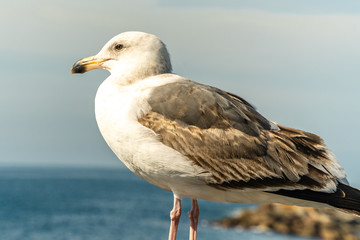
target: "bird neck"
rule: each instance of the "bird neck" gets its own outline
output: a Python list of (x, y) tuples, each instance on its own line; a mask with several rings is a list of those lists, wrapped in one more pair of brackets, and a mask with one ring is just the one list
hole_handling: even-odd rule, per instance
[(128, 85), (142, 80), (149, 77), (166, 73), (171, 73), (171, 65), (170, 67), (165, 65), (166, 64), (159, 64), (146, 62), (146, 63), (141, 64), (141, 63), (132, 64), (128, 64), (117, 67), (115, 71), (111, 71), (111, 76), (113, 80), (117, 82), (117, 84), (124, 85)]

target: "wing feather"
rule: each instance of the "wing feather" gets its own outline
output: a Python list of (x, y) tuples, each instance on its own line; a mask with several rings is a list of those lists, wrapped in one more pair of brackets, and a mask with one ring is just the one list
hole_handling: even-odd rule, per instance
[(199, 166), (211, 175), (207, 180), (208, 185), (220, 188), (238, 188), (242, 189), (255, 188), (276, 190), (281, 189), (308, 189), (318, 191), (335, 191), (338, 180), (344, 177), (344, 172), (341, 167), (332, 156), (320, 137), (314, 134), (278, 125), (278, 130), (271, 129), (271, 122), (267, 120), (261, 115), (247, 102), (238, 96), (207, 86), (188, 81), (184, 82), (173, 83), (156, 88), (148, 100), (152, 110), (140, 118), (139, 122), (152, 130), (161, 137), (162, 143), (184, 154), (194, 165)]

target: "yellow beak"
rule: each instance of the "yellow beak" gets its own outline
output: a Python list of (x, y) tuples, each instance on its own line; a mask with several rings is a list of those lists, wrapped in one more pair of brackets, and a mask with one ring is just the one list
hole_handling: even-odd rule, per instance
[(102, 63), (107, 61), (111, 59), (98, 59), (94, 56), (91, 56), (91, 57), (84, 58), (78, 61), (73, 65), (71, 70), (71, 74), (78, 73), (84, 73), (91, 70), (96, 69), (103, 68), (102, 65)]

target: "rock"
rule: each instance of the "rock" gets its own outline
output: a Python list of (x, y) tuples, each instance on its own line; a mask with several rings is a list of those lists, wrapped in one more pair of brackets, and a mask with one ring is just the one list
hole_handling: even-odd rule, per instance
[(304, 237), (313, 237), (330, 240), (360, 240), (360, 218), (334, 209), (318, 209), (306, 207), (289, 206), (278, 204), (269, 204), (267, 205), (263, 205), (253, 210), (243, 210), (235, 218), (225, 218), (215, 223), (225, 227), (238, 227), (248, 229), (253, 228), (287, 234), (296, 235)]

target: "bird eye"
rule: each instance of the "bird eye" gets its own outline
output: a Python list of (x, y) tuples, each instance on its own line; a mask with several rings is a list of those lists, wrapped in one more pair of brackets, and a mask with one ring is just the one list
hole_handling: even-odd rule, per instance
[(116, 44), (114, 48), (116, 50), (121, 50), (123, 47), (123, 45), (121, 44)]

